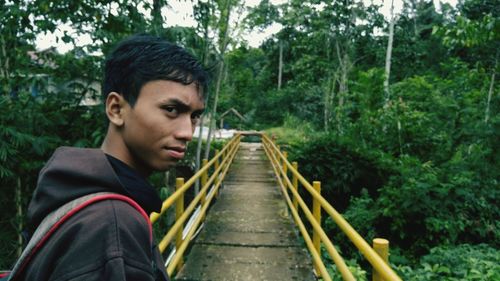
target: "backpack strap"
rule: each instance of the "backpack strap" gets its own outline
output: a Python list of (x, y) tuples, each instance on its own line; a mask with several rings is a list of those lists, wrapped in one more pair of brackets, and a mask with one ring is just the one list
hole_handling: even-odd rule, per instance
[(135, 201), (128, 197), (117, 193), (100, 192), (83, 196), (73, 200), (65, 204), (47, 215), (37, 228), (29, 242), (14, 266), (7, 280), (15, 280), (16, 276), (23, 272), (30, 261), (43, 246), (56, 230), (74, 215), (91, 204), (106, 200), (119, 200), (127, 203), (136, 209), (147, 222), (150, 236), (150, 242), (153, 243), (153, 239), (152, 226), (149, 217), (146, 213)]

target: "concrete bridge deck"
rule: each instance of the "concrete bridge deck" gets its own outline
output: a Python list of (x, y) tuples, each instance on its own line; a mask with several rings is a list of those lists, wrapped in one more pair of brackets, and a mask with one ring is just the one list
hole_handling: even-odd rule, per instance
[(277, 183), (273, 176), (272, 169), (260, 144), (241, 143), (241, 146), (231, 167), (216, 202), (211, 208), (207, 216), (204, 227), (194, 242), (190, 252), (186, 259), (185, 265), (177, 275), (174, 280), (193, 281), (250, 281), (267, 280), (271, 281), (290, 280), (306, 281), (315, 280), (312, 270), (311, 259), (304, 246), (299, 242), (293, 221), (288, 214), (286, 204), (283, 199)]

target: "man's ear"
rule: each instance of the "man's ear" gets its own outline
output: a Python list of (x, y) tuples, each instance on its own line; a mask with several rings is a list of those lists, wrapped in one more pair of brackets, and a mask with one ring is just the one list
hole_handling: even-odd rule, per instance
[(115, 92), (110, 92), (112, 93), (109, 93), (106, 99), (106, 114), (110, 122), (111, 123), (118, 127), (119, 127), (123, 126), (124, 122), (124, 116), (125, 107), (128, 103), (126, 101), (123, 97), (123, 96)]

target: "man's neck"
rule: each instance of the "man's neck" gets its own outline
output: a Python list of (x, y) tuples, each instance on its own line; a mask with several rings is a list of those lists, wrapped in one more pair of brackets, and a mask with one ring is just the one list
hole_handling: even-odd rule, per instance
[(118, 136), (119, 132), (115, 131), (117, 130), (111, 126), (110, 126), (105, 137), (101, 146), (101, 150), (105, 153), (119, 160), (138, 172), (140, 175), (146, 179), (152, 172), (142, 169), (143, 165), (137, 165), (133, 159), (131, 153), (123, 153), (129, 151), (128, 148), (121, 137)]

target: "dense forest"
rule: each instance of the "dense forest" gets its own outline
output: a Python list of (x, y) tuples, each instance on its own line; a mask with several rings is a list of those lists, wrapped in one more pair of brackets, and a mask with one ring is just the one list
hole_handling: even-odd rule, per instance
[[(351, 0), (293, 0), (276, 2), (268, 0), (250, 6), (243, 0), (195, 0), (182, 2), (194, 12), (195, 27), (167, 26), (165, 12), (169, 7), (169, 0), (85, 0), (65, 1), (43, 0), (0, 0), (0, 254), (0, 269), (8, 268), (19, 252), (26, 209), (40, 169), (57, 146), (99, 147), (106, 125), (102, 106), (98, 105), (103, 58), (119, 39), (138, 33), (155, 34), (185, 47), (201, 60), (212, 76), (204, 126), (219, 127), (221, 114), (233, 108), (243, 115), (244, 119), (229, 115), (224, 118), (223, 127), (262, 130), (275, 136), (308, 180), (322, 180), (324, 195), (367, 241), (382, 236), (391, 241), (391, 263), (404, 280), (500, 280), (500, 208), (497, 202), (500, 194), (500, 101), (498, 80), (500, 40), (500, 2), (496, 0), (461, 0), (456, 6), (427, 0), (405, 0), (401, 9), (384, 16), (378, 6), (369, 1)], [(360, 280), (369, 278), (369, 268), (329, 218), (322, 223)], [(68, 26), (57, 40), (75, 46), (64, 54), (54, 48), (39, 50), (34, 42), (41, 35), (55, 32), (62, 26)], [(270, 26), (280, 26), (279, 31), (265, 40), (259, 47), (250, 47), (243, 34), (261, 31)], [(83, 35), (91, 39), (89, 45), (78, 42)], [(332, 264), (332, 276), (338, 277)]]

